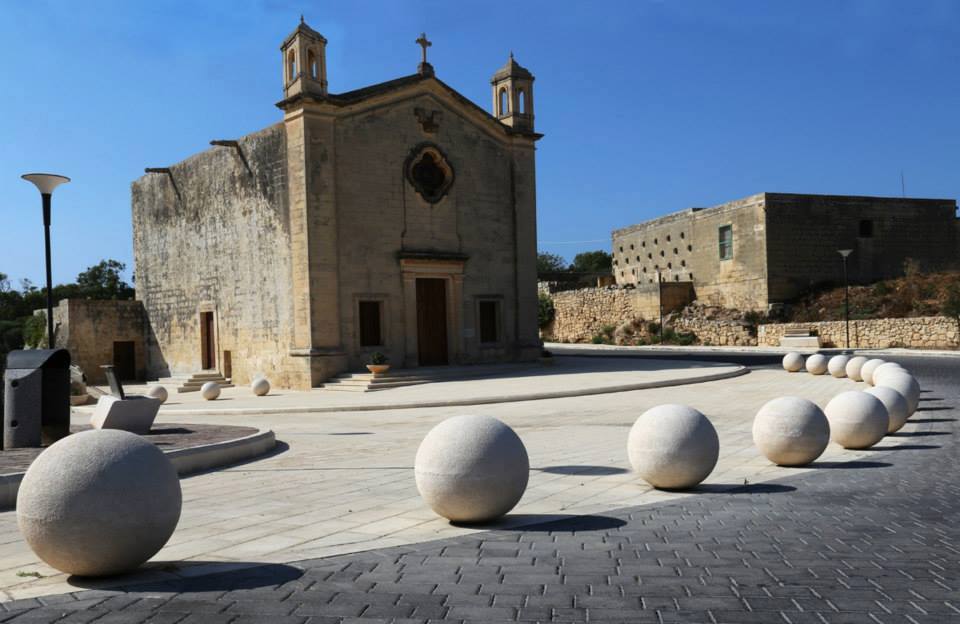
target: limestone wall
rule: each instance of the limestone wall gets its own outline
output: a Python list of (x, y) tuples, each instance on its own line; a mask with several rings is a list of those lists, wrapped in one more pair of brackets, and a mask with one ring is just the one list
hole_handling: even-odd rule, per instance
[(106, 384), (106, 378), (100, 366), (115, 363), (114, 355), (115, 343), (122, 342), (133, 343), (136, 380), (145, 378), (147, 366), (147, 356), (144, 335), (145, 321), (141, 301), (96, 300), (68, 299), (61, 300), (53, 312), (56, 345), (70, 350), (71, 362), (81, 368), (90, 384)]
[[(880, 348), (895, 347), (953, 349), (958, 348), (958, 328), (956, 320), (944, 317), (920, 317), (916, 318), (893, 318), (850, 321), (850, 348)], [(798, 328), (814, 330), (820, 337), (822, 346), (846, 346), (845, 322), (841, 321), (825, 322), (772, 324), (760, 325), (758, 329), (759, 344), (766, 346), (777, 346), (786, 329)]]
[(678, 332), (696, 334), (698, 344), (718, 346), (757, 346), (757, 337), (751, 332), (749, 327), (741, 322), (729, 320), (714, 320), (686, 317), (680, 316), (672, 320), (671, 326)]

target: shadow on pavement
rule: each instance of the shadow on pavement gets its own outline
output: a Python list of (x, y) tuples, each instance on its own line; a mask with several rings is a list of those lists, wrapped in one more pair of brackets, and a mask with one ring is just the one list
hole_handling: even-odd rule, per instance
[[(101, 578), (71, 576), (66, 580), (70, 585), (84, 589), (108, 589), (129, 592), (195, 592), (252, 589), (277, 585), (298, 579), (304, 574), (303, 570), (289, 565), (246, 562), (224, 562), (190, 561), (186, 562), (152, 562), (133, 573)], [(158, 579), (159, 575), (167, 578)]]
[[(827, 461), (823, 462), (816, 462), (800, 468), (831, 469), (854, 469), (883, 468), (890, 467), (893, 465), (886, 462), (864, 461), (832, 462)], [(869, 449), (873, 451), (878, 449)]]
[(956, 422), (958, 419), (950, 418), (929, 418), (927, 419), (911, 419), (907, 422), (914, 423), (935, 423), (952, 422)]
[(871, 448), (871, 451), (887, 451), (910, 450), (929, 450), (941, 448), (941, 446), (937, 445), (911, 444), (905, 444), (891, 447), (877, 447)]
[(564, 465), (562, 466), (552, 466), (541, 468), (533, 468), (531, 469), (551, 474), (574, 475), (591, 475), (595, 476), (604, 475), (622, 474), (630, 472), (626, 469), (607, 466), (581, 465)]
[(939, 436), (944, 436), (951, 435), (951, 432), (939, 431), (928, 431), (906, 432), (901, 431), (888, 435), (892, 437), (916, 437)]
[[(942, 411), (949, 411), (955, 409), (951, 406), (935, 406), (933, 407), (929, 407), (919, 408), (915, 411), (919, 412)], [(914, 422), (919, 422), (917, 421), (911, 421)]]
[(693, 488), (685, 490), (678, 490), (692, 493), (709, 494), (719, 493), (722, 494), (771, 494), (784, 493), (796, 491), (796, 487), (786, 485), (769, 483), (745, 484), (720, 484), (712, 483), (710, 484), (701, 484)]
[(528, 532), (569, 532), (600, 531), (618, 528), (627, 524), (626, 520), (605, 516), (587, 515), (544, 514), (511, 514), (497, 521), (485, 523), (450, 523), (460, 527), (481, 528), (488, 530), (514, 530)]

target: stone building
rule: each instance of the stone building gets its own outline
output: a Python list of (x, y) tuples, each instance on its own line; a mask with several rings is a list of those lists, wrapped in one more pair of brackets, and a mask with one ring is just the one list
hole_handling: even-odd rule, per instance
[(540, 353), (537, 323), (535, 149), (533, 75), (511, 58), (492, 77), (493, 111), (487, 112), (438, 79), (427, 59), (428, 40), (421, 34), (422, 57), (417, 73), (341, 94), (328, 92), (325, 38), (302, 21), (280, 46), (283, 79), (282, 122), (236, 140), (211, 141), (212, 148), (168, 168), (151, 169), (131, 186), (137, 297), (143, 304), (149, 327), (146, 362), (148, 378), (213, 368), (243, 384), (261, 372), (279, 386), (309, 388), (342, 371), (361, 368), (373, 352), (384, 352), (395, 367), (533, 359)]
[(641, 289), (657, 282), (658, 271), (664, 281), (692, 283), (694, 296), (705, 303), (744, 310), (766, 310), (772, 304), (790, 302), (814, 285), (826, 283), (843, 284), (843, 260), (837, 250), (852, 249), (847, 261), (850, 283), (867, 283), (902, 275), (906, 259), (915, 260), (924, 271), (960, 269), (960, 228), (956, 200), (763, 193), (709, 208), (692, 208), (612, 232), (614, 274), (619, 285), (635, 284)]

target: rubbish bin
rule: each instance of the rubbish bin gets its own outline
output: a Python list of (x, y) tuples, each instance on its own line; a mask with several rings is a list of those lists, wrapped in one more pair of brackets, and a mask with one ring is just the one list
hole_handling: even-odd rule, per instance
[(4, 374), (4, 402), (3, 449), (47, 446), (69, 434), (70, 418), (69, 394), (70, 390), (70, 353), (64, 349), (43, 350), (16, 350), (8, 353), (6, 370)]

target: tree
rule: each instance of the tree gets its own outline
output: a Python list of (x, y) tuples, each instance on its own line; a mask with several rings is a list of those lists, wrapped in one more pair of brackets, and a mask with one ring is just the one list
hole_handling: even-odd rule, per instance
[(76, 281), (77, 291), (75, 295), (91, 299), (131, 299), (134, 295), (134, 289), (122, 279), (121, 273), (126, 267), (124, 263), (112, 259), (103, 260), (79, 274)]
[(948, 287), (945, 300), (941, 310), (943, 314), (956, 320), (958, 328), (958, 345), (960, 345), (960, 284), (954, 283)]
[(612, 255), (602, 250), (597, 250), (577, 254), (570, 269), (575, 272), (590, 273), (609, 273), (612, 269)]
[(560, 255), (544, 252), (539, 252), (537, 258), (537, 274), (564, 272), (568, 270), (564, 259)]

